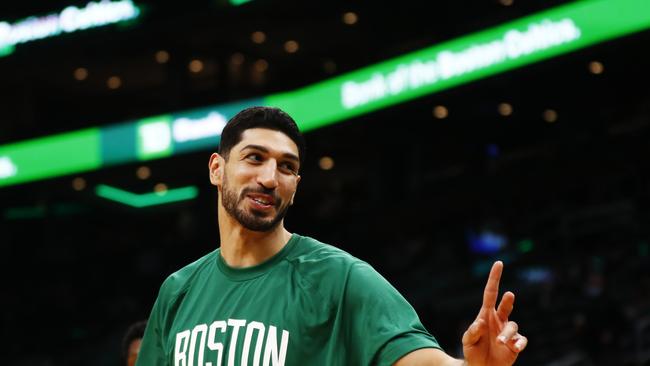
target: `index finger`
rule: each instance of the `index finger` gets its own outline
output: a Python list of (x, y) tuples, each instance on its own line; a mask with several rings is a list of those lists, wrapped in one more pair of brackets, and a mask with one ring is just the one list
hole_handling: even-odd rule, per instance
[(495, 308), (498, 295), (499, 285), (500, 280), (503, 268), (503, 263), (500, 261), (496, 261), (493, 265), (491, 269), (487, 283), (484, 290), (483, 301), (482, 308), (486, 308), (493, 309)]

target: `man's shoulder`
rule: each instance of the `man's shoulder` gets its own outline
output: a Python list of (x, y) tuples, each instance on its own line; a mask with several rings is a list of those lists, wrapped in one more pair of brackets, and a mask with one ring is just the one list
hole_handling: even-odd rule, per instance
[(344, 292), (352, 289), (360, 296), (367, 294), (381, 293), (393, 287), (368, 263), (335, 246), (324, 243), (312, 238), (301, 236), (298, 242), (286, 259), (305, 284), (307, 289), (313, 289), (325, 299), (339, 296)]
[(305, 260), (336, 264), (336, 263), (349, 264), (361, 261), (361, 260), (342, 249), (330, 244), (325, 243), (311, 237), (294, 234), (299, 238), (299, 242), (295, 249), (289, 254), (287, 259), (292, 260)]
[(215, 264), (219, 252), (219, 248), (205, 255), (193, 262), (172, 273), (166, 278), (161, 287), (160, 293), (165, 296), (174, 297), (184, 292), (192, 282), (199, 278), (203, 271), (210, 266)]
[(364, 264), (365, 262), (357, 258), (344, 250), (310, 237), (297, 235), (300, 241), (286, 258), (296, 269), (306, 275), (310, 274), (316, 276), (328, 273), (328, 276), (344, 275), (356, 264)]

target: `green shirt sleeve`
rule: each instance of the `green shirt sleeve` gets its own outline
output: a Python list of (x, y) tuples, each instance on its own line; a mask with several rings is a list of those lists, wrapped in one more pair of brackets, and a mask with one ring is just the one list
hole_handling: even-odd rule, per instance
[(364, 262), (356, 262), (350, 267), (343, 300), (344, 336), (350, 348), (348, 352), (353, 359), (349, 360), (349, 364), (362, 365), (392, 365), (400, 358), (415, 350), (423, 348), (440, 348), (436, 340), (422, 325), (414, 309), (394, 287), (368, 264)]
[(154, 305), (148, 320), (141, 346), (137, 359), (136, 366), (162, 366), (168, 364), (166, 357), (167, 353), (165, 347), (165, 330), (163, 322), (166, 317), (167, 302), (170, 301), (166, 295), (166, 289), (169, 279), (161, 287), (158, 297)]

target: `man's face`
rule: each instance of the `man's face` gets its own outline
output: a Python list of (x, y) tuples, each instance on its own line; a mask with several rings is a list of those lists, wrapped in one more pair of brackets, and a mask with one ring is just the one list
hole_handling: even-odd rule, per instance
[(228, 158), (224, 165), (223, 176), (221, 183), (222, 204), (227, 213), (234, 218), (244, 227), (253, 231), (268, 231), (273, 229), (281, 222), (293, 200), (300, 178), (298, 174), (299, 164), (298, 149), (296, 145), (288, 136), (281, 132), (262, 128), (254, 128), (243, 132), (241, 141), (230, 150)]

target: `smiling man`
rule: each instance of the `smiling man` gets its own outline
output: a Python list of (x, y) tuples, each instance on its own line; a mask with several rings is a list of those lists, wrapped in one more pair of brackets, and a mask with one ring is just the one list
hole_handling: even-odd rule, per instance
[(285, 229), (283, 219), (294, 198), (300, 179), (299, 171), (305, 156), (305, 143), (293, 119), (281, 110), (267, 107), (253, 107), (243, 110), (231, 119), (222, 132), (219, 153), (212, 154), (209, 163), (210, 182), (218, 188), (218, 219), (221, 244), (219, 248), (169, 276), (162, 285), (147, 326), (137, 365), (211, 366), (258, 365), (511, 365), (528, 341), (518, 333), (516, 324), (508, 320), (514, 301), (514, 294), (507, 292), (496, 309), (498, 286), (503, 263), (495, 263), (490, 273), (479, 315), (462, 337), (465, 360), (454, 359), (443, 352), (434, 337), (424, 328), (412, 306), (380, 275), (369, 265), (341, 250), (308, 237), (289, 232)]

